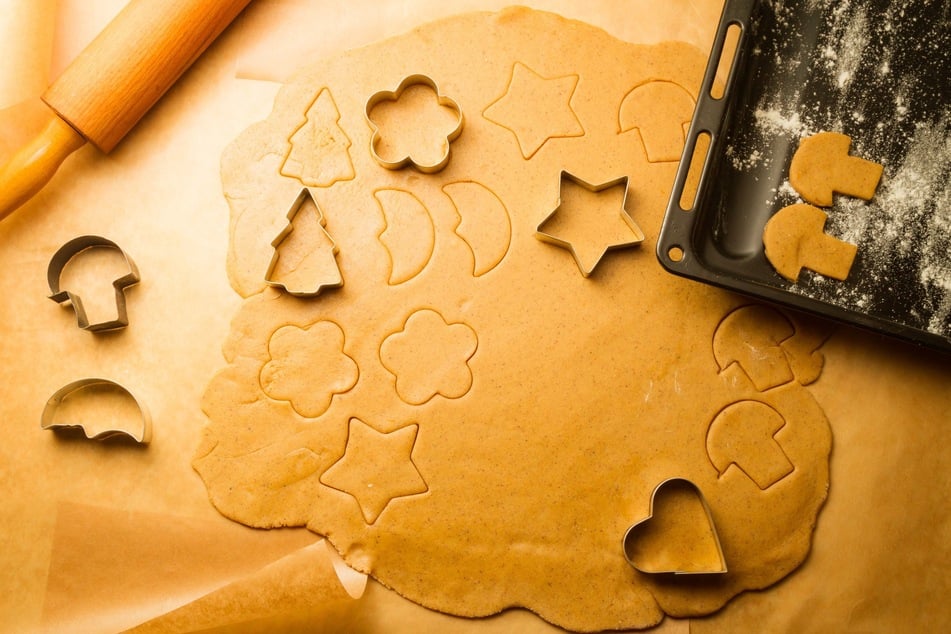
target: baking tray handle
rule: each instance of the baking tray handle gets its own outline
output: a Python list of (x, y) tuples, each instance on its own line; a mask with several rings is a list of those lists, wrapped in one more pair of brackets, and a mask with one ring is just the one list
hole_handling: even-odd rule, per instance
[[(750, 27), (758, 0), (727, 0), (723, 9), (699, 95), (670, 197), (663, 229), (657, 244), (657, 257), (668, 270), (680, 269), (691, 259), (690, 236), (693, 224), (692, 213), (703, 197), (711, 166), (709, 159), (718, 143), (736, 81), (748, 48)], [(688, 184), (696, 183), (696, 191), (686, 191)], [(726, 81), (718, 80), (726, 73)]]

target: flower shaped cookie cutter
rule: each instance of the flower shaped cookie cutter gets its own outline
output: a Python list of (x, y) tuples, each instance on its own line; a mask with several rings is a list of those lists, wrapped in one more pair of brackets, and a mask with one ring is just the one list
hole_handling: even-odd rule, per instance
[[(446, 167), (450, 158), (450, 145), (462, 133), (464, 122), (462, 110), (454, 100), (440, 93), (435, 81), (429, 76), (422, 74), (413, 74), (404, 78), (395, 91), (381, 91), (372, 95), (366, 104), (365, 111), (366, 119), (373, 131), (370, 142), (370, 152), (379, 165), (387, 169), (397, 170), (409, 165), (424, 173), (430, 174), (439, 172)], [(378, 120), (374, 120), (373, 113), (379, 108), (391, 104), (397, 104), (410, 90), (421, 86), (434, 93), (436, 106), (454, 112), (456, 120), (455, 125), (444, 135), (435, 140), (435, 152), (432, 147), (413, 148), (409, 151), (389, 148)], [(417, 135), (414, 141), (419, 141), (421, 135)], [(401, 126), (404, 133), (407, 127)], [(425, 141), (434, 141), (427, 137)]]

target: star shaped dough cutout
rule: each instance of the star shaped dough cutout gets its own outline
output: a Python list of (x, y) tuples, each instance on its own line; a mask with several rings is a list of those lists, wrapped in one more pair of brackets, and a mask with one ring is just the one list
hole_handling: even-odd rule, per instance
[(428, 486), (413, 462), (411, 454), (417, 437), (418, 425), (412, 424), (388, 433), (380, 432), (357, 418), (351, 418), (348, 437), (343, 456), (320, 477), (320, 481), (325, 485), (350, 495), (357, 501), (367, 524), (374, 524), (386, 507), (393, 499), (428, 492)]
[(627, 211), (628, 177), (622, 177), (597, 185), (591, 184), (563, 170), (561, 174), (560, 196), (558, 206), (537, 228), (536, 237), (541, 240), (570, 251), (584, 277), (588, 277), (609, 250), (635, 246), (644, 241), (645, 235)]
[(483, 114), (485, 118), (512, 131), (516, 138), (523, 157), (528, 160), (550, 139), (555, 138), (584, 136), (584, 129), (570, 103), (579, 79), (576, 74), (550, 78), (545, 78), (523, 64), (516, 61), (506, 93), (487, 107)]

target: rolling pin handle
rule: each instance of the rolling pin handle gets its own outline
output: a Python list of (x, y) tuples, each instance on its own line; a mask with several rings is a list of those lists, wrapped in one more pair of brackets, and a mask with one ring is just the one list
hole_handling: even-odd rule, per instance
[(86, 139), (59, 117), (51, 111), (47, 123), (39, 134), (17, 152), (0, 170), (0, 219), (4, 218), (40, 191), (52, 177), (66, 158), (86, 143)]

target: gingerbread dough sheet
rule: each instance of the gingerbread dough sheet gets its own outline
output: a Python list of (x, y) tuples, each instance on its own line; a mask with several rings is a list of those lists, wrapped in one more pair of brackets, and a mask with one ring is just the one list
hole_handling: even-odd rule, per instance
[[(456, 615), (483, 616), (519, 605), (562, 627), (584, 631), (651, 626), (664, 617), (710, 614), (743, 590), (768, 587), (804, 561), (827, 489), (831, 435), (826, 417), (807, 387), (820, 378), (825, 333), (809, 322), (664, 273), (653, 253), (678, 156), (707, 56), (685, 44), (632, 45), (578, 22), (526, 9), (457, 16), (308, 67), (284, 85), (268, 118), (245, 131), (222, 156), (223, 187), (232, 212), (229, 275), (243, 302), (224, 348), (227, 366), (210, 381), (202, 403), (209, 420), (194, 462), (216, 507), (228, 517), (255, 527), (304, 526), (326, 537), (351, 565), (422, 605)], [(310, 252), (296, 244), (285, 255), (285, 273), (320, 295), (300, 298), (265, 282), (270, 263), (294, 235), (312, 237)], [(698, 500), (652, 506), (653, 491), (673, 478), (690, 482), (710, 512), (688, 514)], [(647, 544), (621, 544), (629, 528), (651, 524), (688, 527), (678, 532), (633, 530), (629, 536), (651, 535)], [(723, 560), (698, 564), (694, 540), (718, 545)], [(397, 170), (381, 164), (378, 147), (410, 160)], [(651, 517), (652, 511), (685, 515), (679, 518)]]

